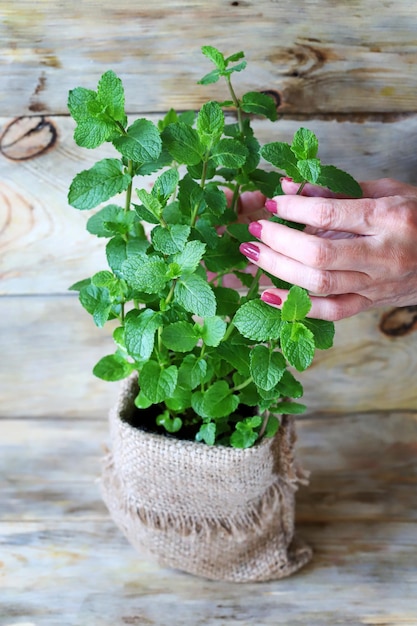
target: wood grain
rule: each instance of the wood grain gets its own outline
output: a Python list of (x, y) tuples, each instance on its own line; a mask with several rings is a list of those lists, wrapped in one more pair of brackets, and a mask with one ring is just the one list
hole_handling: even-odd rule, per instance
[(314, 561), (294, 577), (277, 582), (241, 586), (207, 581), (163, 568), (132, 550), (110, 520), (101, 500), (96, 479), (100, 470), (101, 446), (108, 436), (105, 420), (1, 420), (0, 483), (5, 494), (0, 503), (1, 580), (0, 625), (9, 626), (25, 621), (41, 626), (113, 626), (117, 624), (147, 624), (165, 626), (168, 614), (172, 625), (226, 625), (357, 626), (415, 626), (417, 614), (415, 563), (417, 556), (415, 539), (417, 460), (417, 414), (394, 412), (327, 418), (316, 415), (298, 423), (298, 455), (304, 466), (312, 471), (310, 487), (302, 487), (298, 494), (297, 529), (315, 547)]
[[(415, 110), (417, 43), (417, 16), (413, 2), (398, 0), (394, 3), (358, 0), (353, 4), (318, 2), (303, 3), (303, 10), (291, 0), (249, 0), (234, 2), (196, 0), (139, 2), (103, 0), (86, 0), (79, 5), (68, 0), (58, 3), (48, 0), (38, 3), (28, 0), (1, 0), (0, 44), (3, 52), (0, 63), (3, 87), (0, 102), (3, 115), (36, 113), (65, 114), (67, 93), (75, 84), (96, 84), (102, 72), (110, 68), (120, 73), (125, 82), (131, 111), (163, 111), (171, 107), (185, 109), (201, 105), (207, 94), (195, 83), (212, 68), (202, 56), (199, 48), (206, 44), (215, 45), (229, 54), (244, 48), (250, 66), (238, 82), (245, 91), (272, 89), (281, 93), (284, 110), (294, 113), (397, 113)], [(211, 91), (215, 97), (224, 98), (225, 88), (214, 86)]]

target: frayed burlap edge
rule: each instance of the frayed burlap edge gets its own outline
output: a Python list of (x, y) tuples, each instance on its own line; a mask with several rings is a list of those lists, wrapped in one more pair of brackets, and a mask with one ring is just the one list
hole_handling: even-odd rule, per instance
[[(293, 418), (285, 418), (276, 437), (246, 450), (236, 450), (161, 437), (132, 428), (127, 421), (137, 390), (137, 381), (132, 377), (123, 385), (118, 403), (110, 415), (111, 450), (104, 459), (101, 483), (103, 498), (113, 519), (134, 547), (155, 557), (161, 565), (213, 579), (238, 582), (261, 581), (282, 578), (295, 572), (311, 559), (312, 551), (303, 541), (294, 536), (295, 491), (299, 482), (306, 482), (306, 475), (296, 465), (294, 458), (295, 429)], [(193, 484), (197, 484), (197, 493), (193, 493)]]

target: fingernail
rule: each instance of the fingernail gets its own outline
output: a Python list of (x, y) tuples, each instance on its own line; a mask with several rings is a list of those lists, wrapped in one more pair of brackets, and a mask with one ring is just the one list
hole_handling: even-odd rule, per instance
[(248, 227), (249, 232), (255, 237), (260, 239), (262, 231), (262, 226), (259, 222), (255, 221), (256, 222), (251, 222)]
[(267, 199), (265, 203), (265, 207), (268, 211), (272, 213), (276, 213), (277, 211), (277, 205), (275, 201), (270, 199)]
[(251, 243), (246, 242), (242, 244), (241, 244), (239, 248), (241, 253), (251, 260), (256, 261), (254, 262), (258, 261), (260, 253), (260, 249), (256, 245)]
[(267, 291), (263, 292), (260, 299), (269, 304), (276, 305), (281, 305), (282, 303), (282, 299), (277, 295), (271, 292)]
[(281, 183), (285, 181), (288, 182), (293, 182), (293, 179), (292, 178), (287, 176), (288, 177), (284, 177), (280, 178), (280, 181)]

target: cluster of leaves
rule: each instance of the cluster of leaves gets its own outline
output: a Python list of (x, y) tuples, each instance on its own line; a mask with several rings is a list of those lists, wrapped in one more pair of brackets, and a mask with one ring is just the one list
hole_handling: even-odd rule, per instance
[[(96, 91), (80, 87), (69, 92), (68, 108), (77, 124), (74, 135), (77, 145), (93, 149), (108, 141), (115, 147), (116, 157), (103, 159), (75, 177), (69, 189), (68, 202), (79, 210), (89, 210), (105, 204), (88, 219), (87, 228), (91, 234), (108, 239), (106, 250), (108, 268), (74, 285), (81, 303), (100, 328), (110, 319), (118, 322), (113, 334), (116, 347), (114, 354), (102, 357), (93, 370), (103, 380), (116, 381), (138, 371), (140, 391), (135, 402), (139, 410), (157, 405), (157, 424), (172, 434), (192, 425), (197, 441), (243, 447), (252, 446), (262, 435), (274, 436), (279, 424), (277, 414), (302, 412), (305, 407), (295, 401), (304, 391), (290, 370), (304, 371), (312, 362), (315, 348), (326, 349), (332, 345), (334, 329), (331, 323), (307, 318), (311, 303), (305, 290), (293, 286), (281, 312), (258, 299), (261, 271), (254, 276), (245, 273), (246, 261), (239, 252), (239, 244), (251, 239), (246, 225), (237, 223), (237, 201), (242, 190), (261, 190), (268, 198), (280, 192), (279, 180), (284, 172), (300, 183), (307, 181), (350, 193), (354, 187), (351, 177), (330, 166), (322, 166), (317, 158), (317, 141), (312, 132), (300, 128), (291, 145), (277, 142), (261, 147), (251, 128), (250, 114), (261, 115), (275, 122), (277, 115), (273, 100), (263, 93), (250, 92), (237, 99), (231, 83), (231, 75), (244, 69), (246, 64), (242, 51), (227, 58), (211, 45), (201, 49), (216, 67), (199, 82), (207, 85), (224, 77), (232, 100), (206, 102), (198, 113), (188, 112), (180, 115), (171, 109), (157, 125), (144, 118), (128, 123), (122, 81), (110, 70), (101, 77)], [(222, 285), (222, 276), (234, 274), (246, 289), (236, 290)], [(227, 123), (223, 109), (233, 105), (238, 120)], [(262, 156), (281, 171), (267, 171), (259, 167)], [(233, 200), (228, 204), (224, 190), (228, 187)], [(124, 201), (120, 204), (114, 201), (124, 191)], [(252, 407), (250, 417), (243, 407)]]

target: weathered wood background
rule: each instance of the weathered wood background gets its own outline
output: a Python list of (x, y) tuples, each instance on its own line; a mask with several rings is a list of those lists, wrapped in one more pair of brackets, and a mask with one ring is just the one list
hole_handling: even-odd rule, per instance
[[(93, 378), (90, 369), (111, 344), (110, 330), (98, 330), (67, 286), (103, 267), (103, 244), (85, 233), (86, 215), (68, 207), (65, 195), (73, 175), (94, 163), (98, 155), (75, 147), (66, 107), (68, 89), (79, 85), (94, 87), (103, 71), (112, 68), (124, 79), (128, 112), (133, 116), (147, 114), (156, 120), (169, 109), (197, 109), (206, 99), (226, 97), (222, 85), (204, 86), (195, 84), (210, 68), (199, 47), (210, 43), (229, 53), (244, 49), (249, 67), (235, 79), (236, 91), (268, 90), (275, 95), (282, 118), (276, 125), (256, 120), (258, 138), (288, 140), (301, 123), (318, 133), (322, 160), (339, 165), (361, 180), (389, 176), (417, 185), (417, 4), (408, 0), (296, 1), (283, 0), (193, 1), (92, 0), (68, 1), (0, 0), (0, 264), (1, 374), (0, 393), (1, 463), (0, 546), (0, 582), (9, 593), (0, 595), (0, 626), (11, 626), (25, 621), (36, 624), (164, 624), (168, 612), (173, 624), (359, 624), (417, 626), (415, 502), (417, 439), (417, 356), (416, 309), (372, 311), (337, 323), (335, 348), (319, 355), (313, 367), (303, 375), (308, 415), (300, 420), (300, 454), (313, 475), (311, 489), (302, 491), (299, 520), (318, 553), (316, 564), (287, 583), (250, 588), (249, 595), (239, 587), (203, 583), (165, 572), (137, 560), (109, 522), (93, 482), (106, 430), (105, 416), (118, 387)], [(92, 585), (88, 572), (105, 571)], [(61, 595), (68, 598), (62, 613), (58, 610)]]

